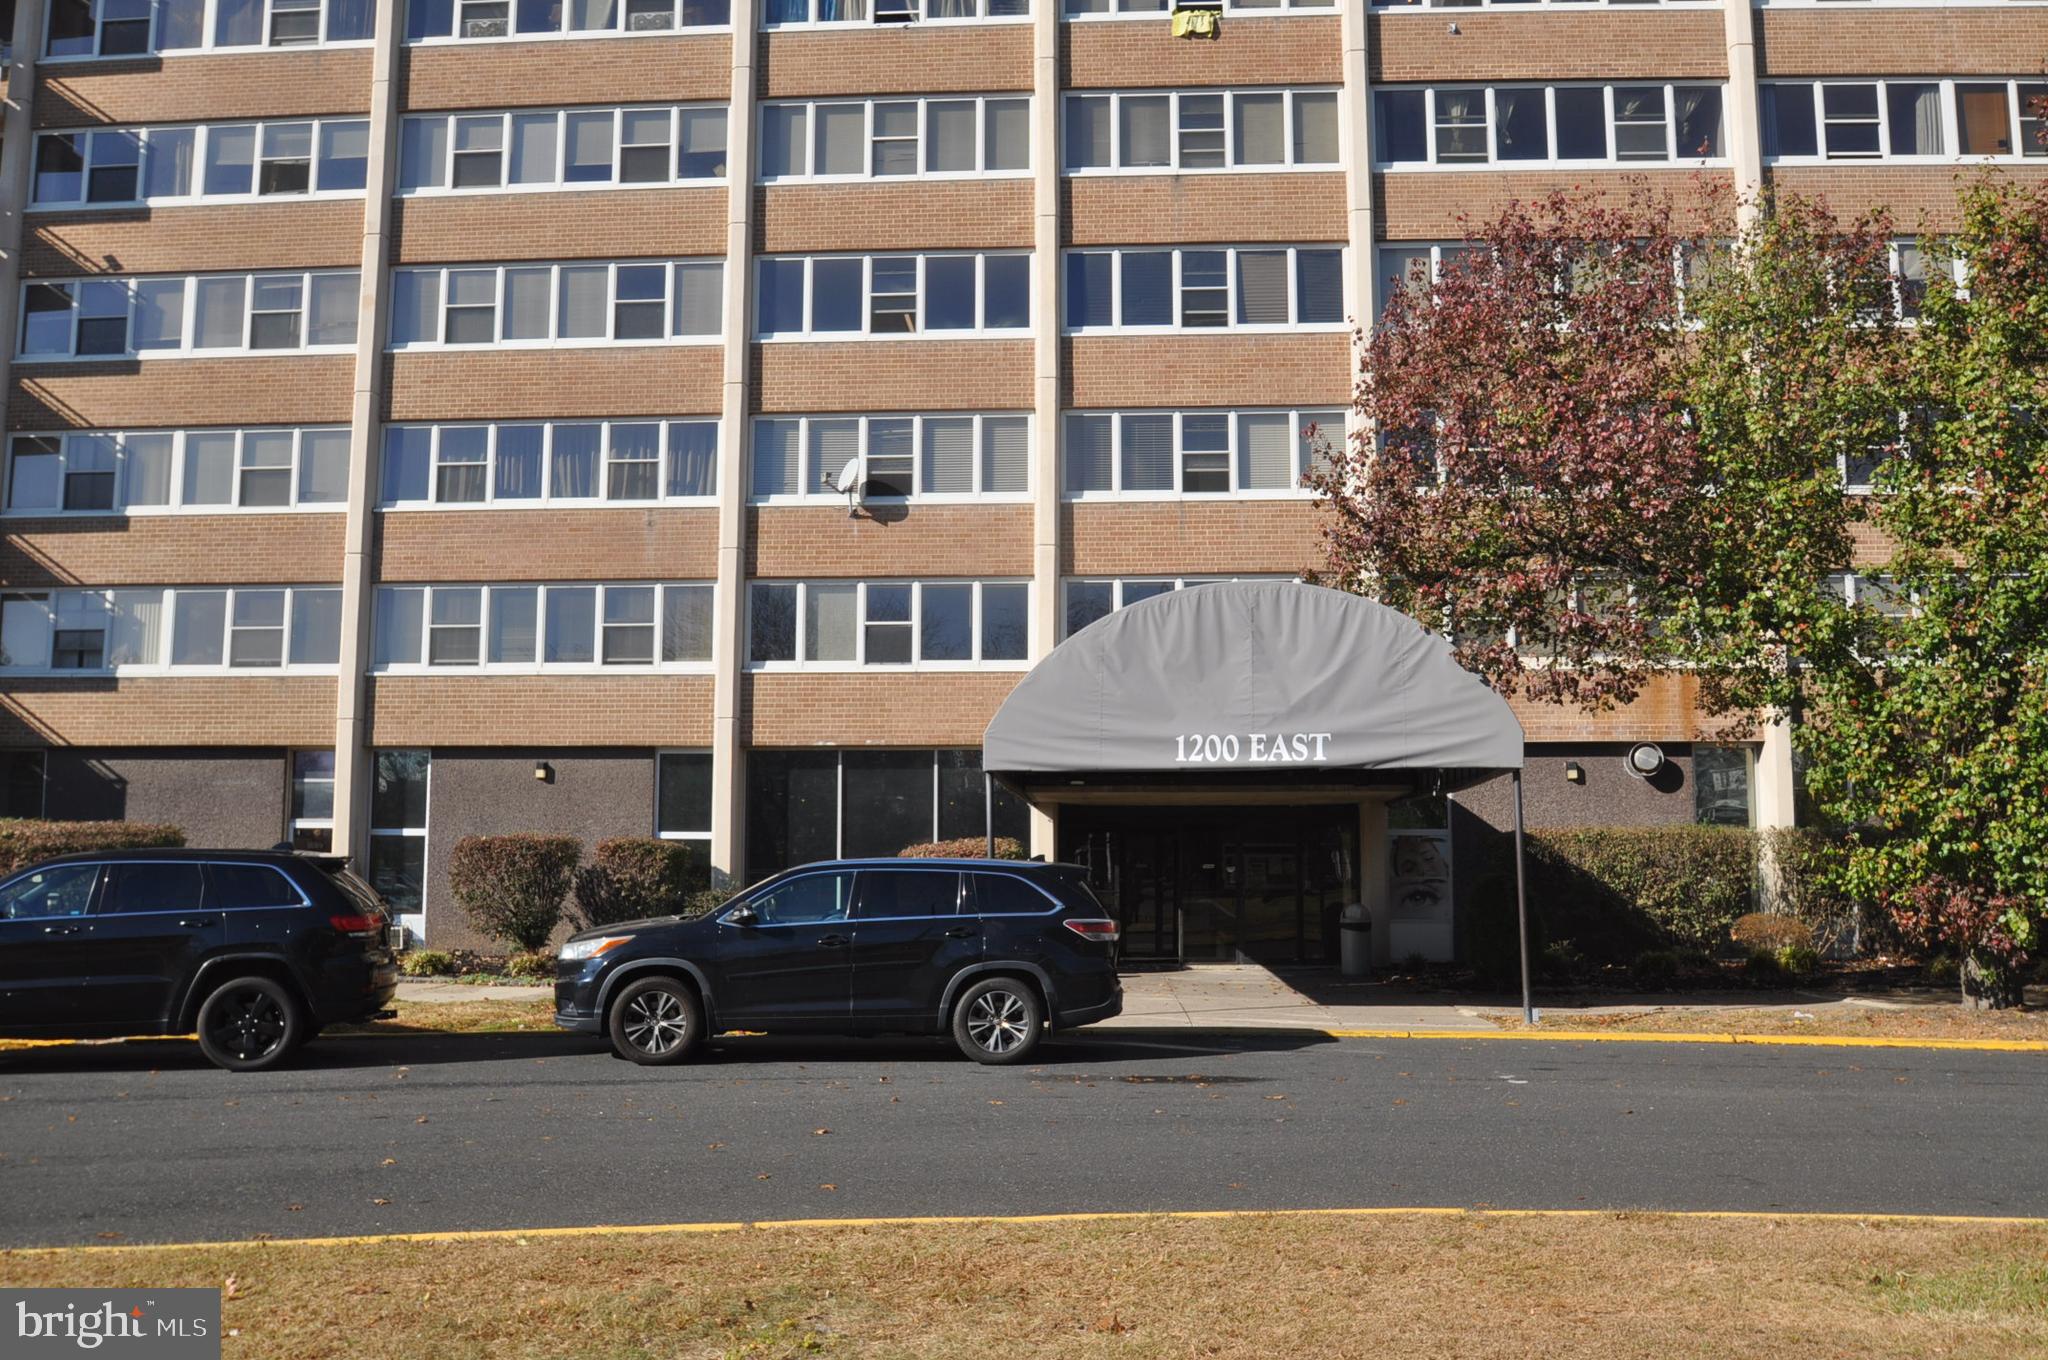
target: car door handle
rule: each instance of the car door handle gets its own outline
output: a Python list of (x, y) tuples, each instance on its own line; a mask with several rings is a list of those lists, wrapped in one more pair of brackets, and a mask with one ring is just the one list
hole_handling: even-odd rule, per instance
[(829, 934), (820, 938), (817, 942), (820, 947), (831, 948), (843, 947), (851, 943), (850, 937), (839, 934)]
[(195, 928), (208, 927), (220, 924), (220, 918), (215, 916), (201, 916), (181, 918), (176, 923), (182, 928)]
[(84, 927), (74, 925), (66, 926), (46, 926), (43, 930), (44, 935), (72, 935), (80, 932)]
[(979, 928), (974, 926), (961, 926), (948, 929), (944, 934), (950, 938), (962, 939), (973, 937), (979, 933)]

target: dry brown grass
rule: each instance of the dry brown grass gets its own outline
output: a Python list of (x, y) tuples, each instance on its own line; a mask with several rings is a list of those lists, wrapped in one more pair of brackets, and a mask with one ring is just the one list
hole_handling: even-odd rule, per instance
[(336, 1034), (419, 1033), (491, 1033), (537, 1031), (558, 1031), (552, 1020), (556, 1010), (551, 1000), (506, 1000), (483, 998), (444, 1003), (397, 1000), (392, 1004), (398, 1015), (394, 1019), (363, 1025), (335, 1026), (328, 1032)]
[[(1564, 1012), (1547, 1012), (1539, 1016), (1538, 1029), (1760, 1035), (1783, 1035), (1935, 1040), (2048, 1040), (2048, 1012), (2040, 1009), (1972, 1012), (1955, 1003), (1933, 1003), (1892, 1008), (1845, 1002), (1802, 1006), (1795, 1009), (1810, 1019), (1796, 1018), (1793, 1008), (1726, 1009), (1673, 1007), (1645, 1014), (1592, 1015)], [(1527, 1028), (1518, 1014), (1490, 1014), (1486, 1017), (1502, 1029), (1519, 1030)]]
[(248, 1246), (0, 1255), (0, 1272), (10, 1286), (226, 1285), (226, 1356), (377, 1360), (626, 1357), (1051, 1357), (1540, 1357), (1544, 1360), (1788, 1360), (2013, 1357), (2048, 1353), (2048, 1227), (1802, 1219), (1743, 1220), (1636, 1215), (1547, 1218), (1399, 1215), (759, 1228), (733, 1232), (329, 1246)]

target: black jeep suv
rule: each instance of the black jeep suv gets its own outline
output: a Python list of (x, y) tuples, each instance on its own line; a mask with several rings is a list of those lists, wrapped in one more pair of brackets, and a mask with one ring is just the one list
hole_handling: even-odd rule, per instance
[(729, 1030), (854, 1033), (950, 1033), (965, 1054), (983, 1063), (1017, 1063), (1028, 1056), (1047, 1027), (1064, 1028), (1107, 1018), (1121, 1011), (1122, 995), (1115, 967), (1116, 928), (1076, 867), (1012, 860), (888, 860), (812, 863), (766, 879), (703, 917), (658, 917), (576, 934), (560, 952), (556, 985), (557, 1025), (580, 1033), (606, 1033), (618, 1054), (641, 1064), (671, 1064), (689, 1057), (709, 1032)]
[(277, 1065), (324, 1025), (384, 1017), (396, 989), (398, 969), (386, 939), (388, 915), (378, 895), (338, 859), (278, 852), (142, 850), (77, 854), (45, 861), (0, 882), (0, 1036), (77, 1038), (194, 1032), (207, 1059), (228, 1070), (252, 1071)]

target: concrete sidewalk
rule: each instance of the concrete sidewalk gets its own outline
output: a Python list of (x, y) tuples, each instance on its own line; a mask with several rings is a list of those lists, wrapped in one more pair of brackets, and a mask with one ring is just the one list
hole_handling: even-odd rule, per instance
[[(1402, 1030), (1497, 1032), (1489, 1014), (1519, 1014), (1518, 997), (1460, 996), (1402, 988), (1382, 981), (1344, 979), (1331, 969), (1273, 970), (1253, 964), (1201, 964), (1178, 970), (1124, 974), (1124, 1013), (1096, 1027), (1189, 1029)], [(1650, 1013), (1679, 1005), (1689, 1010), (1807, 1008), (1837, 999), (1825, 993), (1771, 995), (1646, 997), (1625, 1002), (1590, 1002), (1576, 997), (1570, 1005), (1552, 1005), (1538, 994), (1538, 1008), (1547, 1015), (1614, 1015)], [(441, 1004), (481, 1001), (539, 1001), (553, 996), (546, 985), (483, 986), (410, 978), (399, 985), (400, 1001)]]

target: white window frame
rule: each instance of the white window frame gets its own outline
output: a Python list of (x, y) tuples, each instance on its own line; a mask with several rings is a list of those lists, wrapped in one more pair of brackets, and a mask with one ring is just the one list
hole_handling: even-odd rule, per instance
[[(886, 26), (898, 21), (874, 19), (878, 0), (841, 0), (841, 5), (849, 11), (845, 17), (819, 18), (830, 0), (809, 0), (807, 7), (809, 18), (802, 20), (771, 20), (767, 6), (762, 8), (760, 26), (767, 31), (818, 29), (839, 30), (872, 27), (879, 23)], [(1030, 7), (1035, 4), (1055, 3), (1059, 0), (1009, 0), (1020, 8), (1019, 13), (991, 14), (989, 9), (1000, 0), (974, 0), (974, 15), (926, 17), (924, 12), (930, 0), (884, 0), (880, 7), (885, 11), (902, 9), (907, 4), (911, 17), (907, 23), (920, 27), (987, 24), (1028, 23), (1031, 18)]]
[(332, 764), (326, 777), (310, 777), (303, 781), (309, 785), (327, 784), (330, 791), (330, 814), (326, 817), (300, 817), (291, 815), (300, 782), (298, 763), (301, 756), (327, 755), (332, 763), (335, 754), (331, 748), (293, 748), (287, 752), (287, 791), (285, 840), (295, 846), (300, 832), (325, 832), (327, 840), (327, 852), (331, 853), (334, 822), (331, 800), (336, 777)]
[[(390, 332), (399, 319), (395, 308), (388, 322), (384, 345), (388, 352), (470, 351), (712, 345), (723, 344), (722, 256), (647, 260), (600, 260), (406, 267), (392, 271), (394, 282), (399, 275), (435, 277), (436, 339), (397, 341)], [(650, 338), (617, 338), (619, 271), (654, 266), (666, 270), (661, 301), (668, 334)], [(565, 337), (558, 334), (562, 321), (561, 279), (563, 269), (606, 268), (606, 337)], [(449, 299), (448, 274), (495, 274), (492, 308), (494, 340), (447, 342)], [(721, 270), (720, 327), (708, 333), (683, 335), (674, 332), (678, 266), (716, 265)], [(547, 338), (504, 338), (506, 270), (549, 270)], [(626, 303), (649, 302), (654, 299), (628, 299)]]
[[(919, 671), (923, 672), (1024, 671), (1031, 669), (1036, 623), (1030, 603), (1035, 587), (1029, 578), (880, 578), (853, 580), (753, 578), (747, 583), (744, 670), (764, 673), (797, 671), (857, 674)], [(973, 586), (971, 628), (974, 656), (971, 660), (925, 660), (921, 657), (924, 589), (934, 586)], [(815, 660), (806, 656), (806, 624), (813, 587), (850, 588), (856, 589), (853, 660)], [(754, 660), (752, 598), (756, 589), (794, 586), (796, 591), (795, 660)], [(1027, 630), (1025, 657), (1014, 659), (983, 659), (984, 589), (991, 586), (1020, 587), (1025, 590)], [(904, 626), (912, 639), (910, 662), (866, 662), (869, 626)], [(868, 587), (908, 587), (911, 591), (911, 607), (908, 621), (868, 619)]]
[[(0, 518), (79, 518), (112, 516), (135, 517), (166, 515), (341, 513), (346, 511), (346, 498), (320, 501), (303, 500), (306, 438), (310, 434), (348, 435), (348, 426), (307, 426), (299, 427), (251, 427), (197, 430), (24, 430), (8, 436), (5, 497), (0, 504)], [(240, 504), (243, 446), (250, 435), (287, 434), (293, 440), (292, 498), (285, 506)], [(111, 509), (62, 509), (63, 479), (68, 474), (72, 443), (88, 439), (111, 439), (115, 446), (115, 489)], [(195, 435), (233, 437), (236, 441), (228, 503), (185, 502), (188, 439)], [(50, 508), (13, 506), (15, 461), (21, 443), (39, 439), (59, 439), (58, 468), (59, 505)], [(129, 503), (130, 461), (128, 441), (133, 438), (167, 436), (171, 439), (167, 504), (138, 505)]]
[[(336, 675), (338, 662), (294, 662), (291, 655), (295, 611), (301, 591), (341, 593), (338, 584), (152, 587), (128, 586), (7, 591), (0, 600), (43, 599), (53, 627), (61, 601), (95, 610), (103, 621), (103, 656), (111, 649), (112, 595), (157, 595), (159, 600), (158, 649), (155, 661), (106, 664), (95, 670), (54, 667), (48, 654), (40, 665), (0, 667), (0, 672), (12, 676), (217, 676)], [(240, 594), (284, 591), (285, 599), (281, 625), (280, 665), (231, 665), (236, 600)], [(218, 663), (175, 663), (178, 596), (182, 594), (223, 594), (222, 629)]]
[[(635, 104), (604, 108), (481, 110), (405, 115), (404, 125), (442, 124), (443, 130), (439, 183), (403, 188), (403, 131), (400, 140), (400, 168), (394, 192), (400, 198), (464, 197), (481, 195), (706, 187), (726, 186), (730, 180), (730, 117), (727, 104), (715, 100), (675, 104)], [(628, 113), (669, 112), (668, 179), (625, 181), (620, 178), (623, 122)], [(566, 178), (568, 114), (610, 113), (613, 117), (611, 179), (570, 181)], [(456, 122), (479, 118), (500, 120), (499, 182), (491, 185), (454, 186)], [(724, 175), (684, 177), (680, 172), (681, 139), (684, 115), (716, 110), (727, 115), (727, 158)], [(555, 120), (554, 166), (551, 179), (514, 183), (509, 179), (513, 142), (513, 119), (550, 114)]]
[[(1527, 81), (1408, 83), (1376, 85), (1372, 94), (1420, 93), (1423, 99), (1424, 159), (1393, 161), (1380, 158), (1376, 133), (1372, 165), (1376, 173), (1400, 174), (1489, 173), (1509, 170), (1617, 168), (1708, 168), (1729, 166), (1728, 87), (1726, 80), (1703, 79), (1674, 81), (1644, 80), (1531, 82)], [(1437, 93), (1482, 88), (1485, 94), (1484, 160), (1438, 161)], [(1500, 158), (1496, 133), (1499, 119), (1497, 95), (1500, 90), (1543, 91), (1548, 156), (1528, 159)], [(1663, 90), (1665, 155), (1661, 160), (1619, 155), (1616, 90), (1654, 87)], [(1599, 159), (1562, 157), (1555, 154), (1559, 143), (1557, 92), (1562, 89), (1594, 89), (1602, 91), (1607, 157)], [(1705, 157), (1679, 154), (1677, 143), (1678, 90), (1711, 87), (1721, 91), (1720, 155)]]
[(674, 22), (665, 27), (631, 25), (624, 0), (618, 4), (615, 25), (606, 28), (568, 29), (569, 6), (563, 5), (562, 18), (564, 29), (523, 31), (518, 28), (518, 0), (507, 0), (506, 32), (464, 36), (462, 6), (474, 0), (454, 0), (450, 7), (451, 13), (449, 32), (414, 37), (409, 18), (403, 19), (398, 38), (404, 45), (424, 47), (536, 41), (583, 41), (628, 38), (637, 39), (732, 33), (729, 3), (724, 20), (712, 23), (689, 23), (686, 19), (700, 0), (682, 0), (669, 11)]
[[(1337, 14), (1337, 0), (1278, 0), (1270, 4), (1245, 3), (1241, 0), (1222, 0), (1221, 10), (1225, 14), (1248, 18), (1268, 18), (1292, 16), (1332, 18)], [(1108, 0), (1110, 7), (1107, 11), (1075, 12), (1062, 0), (1049, 0), (1061, 4), (1061, 21), (1088, 23), (1168, 19), (1173, 9), (1172, 0), (1151, 9), (1118, 9), (1121, 0)]]
[(1137, 601), (1126, 599), (1126, 587), (1130, 585), (1165, 585), (1168, 593), (1199, 585), (1251, 581), (1297, 581), (1295, 577), (1254, 574), (1220, 574), (1195, 576), (1133, 576), (1111, 577), (1085, 575), (1063, 576), (1059, 582), (1060, 595), (1057, 622), (1061, 641), (1073, 635), (1068, 629), (1069, 600), (1073, 586), (1111, 586), (1111, 606), (1108, 617)]
[[(1066, 336), (1266, 334), (1319, 334), (1347, 331), (1356, 309), (1351, 293), (1349, 247), (1332, 242), (1295, 244), (1092, 247), (1061, 250), (1060, 333)], [(1122, 311), (1124, 255), (1170, 254), (1172, 258), (1170, 290), (1175, 321), (1162, 325), (1126, 325), (1117, 320), (1098, 326), (1076, 326), (1067, 314), (1069, 294), (1066, 271), (1077, 256), (1112, 256), (1110, 315), (1119, 319)], [(1300, 252), (1337, 253), (1342, 294), (1338, 319), (1330, 321), (1302, 321), (1294, 318), (1284, 323), (1243, 323), (1238, 321), (1241, 282), (1239, 260), (1242, 253), (1265, 254), (1284, 251), (1287, 255), (1287, 296), (1290, 319), (1300, 313)], [(1187, 253), (1224, 253), (1228, 256), (1224, 325), (1187, 327), (1181, 321), (1185, 311), (1183, 262)]]
[[(2048, 147), (2033, 146), (2025, 136), (2024, 122), (2032, 120), (2020, 95), (2021, 87), (2048, 86), (2048, 76), (1890, 76), (1859, 79), (1832, 78), (1764, 80), (1760, 86), (1780, 90), (1805, 86), (1812, 92), (1816, 155), (1764, 154), (1766, 165), (1865, 165), (1880, 163), (1913, 165), (2048, 164)], [(1894, 154), (1891, 149), (1890, 86), (1936, 85), (1940, 92), (1943, 148), (1960, 148), (1962, 130), (1958, 86), (2001, 85), (2005, 87), (2007, 127), (2016, 149), (2005, 153), (1966, 154), (1957, 149), (1934, 154)], [(1831, 87), (1869, 87), (1876, 90), (1878, 149), (1874, 154), (1829, 154), (1827, 143), (1828, 120), (1825, 114), (1825, 90)], [(1875, 4), (1883, 0), (1824, 0), (1830, 4)], [(1767, 125), (1760, 132), (1767, 146), (1773, 130)], [(1759, 92), (1759, 114), (1762, 118), (1763, 95)], [(2009, 8), (2016, 0), (1997, 0)]]
[[(1313, 461), (1301, 434), (1313, 414), (1335, 414), (1340, 422), (1333, 432), (1318, 421), (1319, 439), (1333, 442), (1340, 451), (1348, 436), (1347, 402), (1336, 402), (1320, 407), (1262, 408), (1078, 408), (1062, 411), (1061, 466), (1061, 500), (1076, 503), (1167, 501), (1212, 502), (1223, 500), (1310, 501), (1320, 494), (1301, 484)], [(1294, 483), (1285, 489), (1242, 486), (1241, 417), (1278, 415), (1289, 419)], [(1124, 417), (1171, 417), (1173, 433), (1173, 489), (1123, 489), (1125, 467), (1123, 455)], [(1110, 449), (1111, 487), (1107, 489), (1068, 489), (1066, 421), (1075, 418), (1110, 418), (1111, 440)], [(1229, 487), (1216, 491), (1185, 491), (1185, 419), (1191, 417), (1219, 417), (1225, 420)]]
[[(374, 587), (373, 608), (380, 617), (392, 592), (420, 590), (420, 635), (416, 638), (418, 661), (383, 661), (378, 646), (383, 634), (381, 617), (376, 622), (367, 673), (381, 676), (578, 674), (582, 675), (652, 673), (709, 674), (714, 658), (663, 661), (666, 588), (714, 591), (716, 583), (706, 580), (631, 580), (627, 581), (409, 582), (383, 582)], [(654, 589), (653, 662), (606, 663), (603, 659), (606, 596), (612, 590)], [(478, 662), (433, 664), (430, 650), (433, 628), (432, 591), (478, 591), (479, 607)], [(553, 590), (594, 591), (590, 661), (547, 661), (548, 593)], [(493, 616), (492, 599), (496, 590), (535, 592), (534, 661), (491, 661)]]
[[(380, 477), (380, 509), (400, 512), (546, 509), (653, 505), (708, 506), (717, 504), (716, 480), (722, 473), (723, 433), (718, 416), (652, 416), (639, 420), (398, 423), (385, 426), (387, 442), (392, 431), (431, 430), (427, 470), (427, 498), (398, 499), (390, 493), (391, 479)], [(658, 496), (647, 499), (616, 499), (608, 497), (612, 426), (651, 424), (659, 426)], [(442, 432), (453, 429), (482, 429), (486, 431), (486, 495), (481, 501), (445, 501), (439, 500)], [(599, 430), (594, 496), (556, 495), (554, 489), (554, 444), (556, 428), (594, 426)], [(673, 425), (711, 425), (716, 435), (713, 453), (713, 490), (701, 495), (672, 495), (668, 492), (675, 449)], [(541, 494), (528, 498), (500, 494), (500, 432), (507, 428), (521, 429), (533, 426), (541, 427)], [(384, 446), (375, 453), (383, 468)]]
[[(716, 835), (718, 799), (711, 799), (710, 824), (703, 830), (676, 831), (663, 829), (660, 824), (662, 760), (670, 756), (713, 757), (713, 751), (704, 747), (662, 747), (655, 750), (654, 795), (650, 816), (653, 837), (700, 847), (708, 866), (711, 843)], [(713, 771), (714, 784), (716, 776), (714, 762)]]
[[(431, 823), (432, 786), (434, 761), (430, 747), (378, 747), (371, 750), (371, 777), (374, 782), (376, 760), (382, 753), (419, 751), (426, 756), (426, 797), (421, 801), (427, 817), (419, 826), (392, 827), (375, 825), (374, 816), (368, 833), (373, 842), (379, 838), (409, 838), (421, 841), (423, 870)], [(426, 934), (427, 908), (432, 889), (432, 878), (423, 871), (421, 878), (419, 911), (399, 914), (399, 922), (415, 937), (424, 941)], [(371, 881), (372, 865), (367, 859), (362, 868), (365, 881)]]
[[(768, 145), (763, 131), (756, 132), (755, 182), (766, 185), (819, 184), (869, 182), (878, 184), (992, 178), (1029, 178), (1032, 173), (1032, 96), (1029, 92), (957, 93), (944, 94), (785, 100), (764, 101), (758, 127), (765, 130), (767, 110), (800, 109), (805, 110), (804, 171), (797, 173), (769, 175), (766, 160)], [(814, 170), (817, 159), (817, 107), (858, 106), (863, 109), (862, 171), (854, 174), (821, 173)], [(975, 106), (975, 167), (968, 170), (930, 170), (930, 104), (971, 103)], [(907, 174), (878, 174), (874, 172), (876, 104), (915, 104), (917, 111), (917, 170)], [(1026, 112), (1025, 166), (1018, 168), (988, 169), (989, 103), (1022, 103)]]
[[(48, 35), (54, 26), (48, 22), (53, 6), (50, 0), (27, 0), (45, 5), (45, 50), (38, 63), (70, 63), (125, 60), (176, 58), (213, 52), (250, 52), (323, 50), (371, 47), (375, 37), (338, 39), (328, 37), (331, 0), (320, 4), (320, 37), (316, 42), (278, 44), (271, 41), (275, 19), (275, 0), (265, 0), (260, 27), (264, 40), (253, 44), (217, 44), (215, 40), (218, 0), (204, 0), (200, 23), (201, 43), (195, 46), (159, 50), (160, 14), (153, 4), (146, 9), (150, 36), (142, 52), (103, 52), (104, 25), (109, 22), (102, 13), (103, 0), (91, 0), (95, 16), (94, 52), (88, 53), (52, 54), (48, 52)], [(374, 7), (370, 16), (374, 24)]]
[[(987, 490), (988, 459), (986, 445), (990, 420), (1022, 420), (1027, 442), (1031, 441), (1034, 416), (1027, 412), (868, 412), (803, 414), (761, 413), (749, 417), (755, 427), (766, 421), (795, 421), (798, 426), (798, 493), (755, 494), (751, 463), (747, 469), (747, 500), (756, 505), (791, 505), (846, 504), (848, 497), (825, 483), (839, 471), (815, 466), (811, 439), (813, 422), (856, 422), (860, 482), (867, 481), (871, 422), (879, 420), (911, 420), (912, 428), (913, 492), (907, 497), (860, 496), (860, 503), (901, 503), (907, 501), (929, 504), (1027, 503), (1032, 497), (1027, 473), (1027, 487), (1016, 491)], [(927, 421), (968, 419), (973, 421), (973, 490), (968, 492), (933, 492), (925, 489), (924, 441)], [(759, 444), (751, 437), (748, 442), (750, 459)]]
[[(358, 281), (351, 294), (360, 287), (358, 270), (316, 270), (312, 271), (255, 271), (244, 274), (100, 276), (34, 279), (22, 284), (20, 294), (21, 331), (14, 337), (16, 364), (158, 361), (228, 356), (267, 357), (351, 353), (356, 339), (322, 344), (309, 343), (313, 289), (315, 279), (346, 278)], [(300, 344), (286, 348), (254, 348), (250, 343), (254, 316), (253, 295), (258, 281), (296, 279), (300, 292)], [(122, 353), (78, 354), (79, 325), (83, 315), (83, 287), (87, 285), (114, 285), (126, 291), (126, 345)], [(243, 280), (242, 343), (235, 346), (197, 347), (198, 285), (203, 281), (237, 278)], [(140, 284), (168, 282), (182, 284), (181, 342), (176, 347), (137, 349), (134, 342)], [(70, 287), (70, 339), (66, 351), (25, 353), (29, 295), (36, 287)]]
[[(1329, 95), (1340, 100), (1333, 117), (1333, 137), (1341, 137), (1341, 88), (1329, 85), (1237, 86), (1180, 89), (1070, 90), (1063, 92), (1062, 129), (1070, 122), (1072, 106), (1079, 101), (1108, 100), (1110, 127), (1110, 166), (1076, 166), (1066, 159), (1067, 145), (1060, 146), (1062, 174), (1073, 178), (1127, 176), (1287, 173), (1343, 173), (1341, 151), (1329, 161), (1299, 162), (1294, 159), (1298, 142), (1298, 112), (1301, 95)], [(1126, 98), (1161, 98), (1169, 98), (1167, 137), (1172, 159), (1165, 166), (1123, 166), (1122, 103)], [(1282, 160), (1275, 162), (1238, 162), (1239, 100), (1245, 96), (1282, 95)], [(1182, 164), (1181, 101), (1193, 97), (1221, 97), (1224, 116), (1222, 131), (1224, 164), (1216, 166), (1186, 166)]]
[[(933, 340), (1028, 337), (1034, 332), (1030, 321), (1015, 327), (987, 326), (987, 260), (991, 258), (1024, 259), (1027, 263), (1025, 295), (1027, 309), (1034, 304), (1037, 262), (1034, 252), (1022, 250), (992, 250), (988, 251), (939, 251), (919, 253), (835, 253), (758, 256), (754, 261), (755, 340), (762, 343)], [(934, 258), (971, 259), (975, 261), (977, 326), (970, 328), (928, 330), (926, 323), (928, 262)], [(816, 266), (819, 261), (858, 260), (861, 264), (860, 330), (814, 331)], [(918, 279), (913, 330), (879, 333), (872, 331), (875, 261), (914, 260)], [(766, 320), (758, 303), (762, 271), (767, 264), (801, 260), (804, 268), (803, 327), (799, 331), (771, 332), (761, 329)]]

